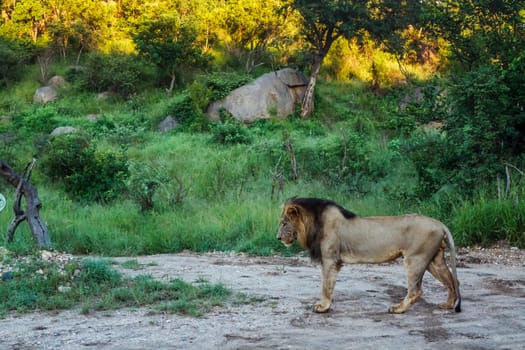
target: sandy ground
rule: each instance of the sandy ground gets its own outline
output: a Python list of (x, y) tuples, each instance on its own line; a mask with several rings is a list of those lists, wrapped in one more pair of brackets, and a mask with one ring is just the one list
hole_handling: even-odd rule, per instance
[(81, 315), (78, 310), (53, 313), (12, 314), (0, 321), (0, 349), (322, 349), (525, 349), (525, 252), (514, 249), (490, 251), (473, 249), (459, 253), (460, 266), (458, 271), (463, 299), (461, 313), (439, 310), (436, 304), (446, 299), (446, 290), (427, 273), (423, 281), (424, 297), (403, 315), (387, 314), (388, 306), (401, 300), (405, 293), (405, 271), (401, 262), (378, 265), (351, 265), (343, 267), (337, 282), (332, 309), (329, 314), (314, 314), (312, 308), (320, 293), (320, 270), (303, 257), (272, 257), (266, 258), (216, 253), (196, 254), (189, 253), (113, 259), (120, 262), (135, 258), (143, 267), (138, 270), (121, 270), (127, 274), (150, 274), (161, 280), (181, 278), (189, 282), (205, 279), (211, 282), (220, 282), (237, 292), (258, 297), (261, 301), (239, 305), (231, 304), (214, 310), (201, 319), (170, 314), (151, 314), (149, 309), (127, 309)]

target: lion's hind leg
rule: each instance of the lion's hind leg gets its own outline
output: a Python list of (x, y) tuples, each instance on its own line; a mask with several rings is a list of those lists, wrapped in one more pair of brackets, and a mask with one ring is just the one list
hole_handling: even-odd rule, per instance
[(399, 304), (391, 306), (388, 311), (391, 313), (403, 313), (407, 311), (420, 297), (422, 293), (421, 285), (423, 276), (426, 269), (427, 264), (425, 261), (424, 257), (412, 256), (413, 257), (405, 256), (404, 260), (407, 271), (408, 286), (407, 290), (407, 294), (403, 300)]
[(427, 270), (439, 281), (447, 288), (448, 292), (448, 296), (447, 301), (438, 305), (441, 309), (453, 309), (458, 298), (454, 285), (453, 277), (446, 263), (443, 245), (428, 266)]

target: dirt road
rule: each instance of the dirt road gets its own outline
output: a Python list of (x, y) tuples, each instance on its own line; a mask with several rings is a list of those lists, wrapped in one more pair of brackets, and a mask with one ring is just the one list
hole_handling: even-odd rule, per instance
[[(288, 258), (278, 257), (266, 258), (221, 254), (191, 254), (159, 255), (134, 258), (143, 266), (138, 270), (121, 270), (128, 274), (151, 274), (157, 278), (166, 280), (181, 278), (189, 282), (201, 279), (221, 283), (237, 292), (256, 297), (257, 301), (217, 308), (201, 319), (168, 314), (151, 314), (148, 309), (121, 310), (82, 315), (76, 310), (50, 314), (11, 315), (0, 321), (0, 349), (312, 349), (525, 349), (525, 266), (523, 262), (523, 251), (513, 251), (522, 259), (510, 264), (502, 264), (493, 259), (485, 259), (487, 254), (463, 254), (458, 272), (463, 300), (463, 312), (459, 313), (439, 310), (436, 304), (446, 299), (446, 290), (427, 273), (423, 281), (424, 297), (404, 315), (387, 314), (388, 306), (401, 300), (405, 293), (405, 271), (401, 262), (381, 265), (352, 265), (343, 267), (337, 282), (332, 310), (327, 314), (314, 314), (311, 309), (320, 294), (320, 275), (318, 267), (311, 265), (307, 258), (297, 257)], [(503, 259), (513, 252), (508, 251), (499, 256)], [(131, 258), (116, 258), (120, 263)]]

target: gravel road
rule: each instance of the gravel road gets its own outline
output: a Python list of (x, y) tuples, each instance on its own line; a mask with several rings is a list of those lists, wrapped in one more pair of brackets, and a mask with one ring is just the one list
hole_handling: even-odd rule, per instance
[(446, 290), (427, 273), (424, 278), (422, 298), (404, 315), (387, 314), (388, 306), (402, 299), (406, 291), (405, 272), (401, 261), (389, 264), (373, 265), (351, 265), (343, 267), (337, 282), (331, 312), (327, 314), (314, 314), (312, 308), (320, 293), (320, 270), (305, 257), (257, 257), (221, 253), (199, 254), (188, 253), (112, 259), (118, 262), (136, 259), (142, 268), (138, 270), (121, 269), (125, 274), (150, 274), (161, 280), (181, 278), (189, 282), (205, 279), (210, 282), (220, 282), (237, 293), (243, 293), (258, 300), (239, 305), (235, 303), (214, 310), (200, 319), (170, 314), (152, 314), (149, 309), (125, 309), (81, 315), (78, 309), (54, 313), (11, 314), (0, 321), (0, 349), (271, 349), (525, 349), (525, 255), (523, 250), (499, 247), (495, 249), (470, 248), (460, 250), (458, 275), (461, 285), (463, 313), (438, 310), (437, 304), (446, 299)]

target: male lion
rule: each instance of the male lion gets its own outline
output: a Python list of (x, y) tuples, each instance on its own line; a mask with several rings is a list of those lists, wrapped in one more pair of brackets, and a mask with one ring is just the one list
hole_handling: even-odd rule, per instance
[[(448, 298), (445, 303), (439, 304), (440, 308), (453, 309), (457, 312), (461, 311), (460, 305), (461, 301), (456, 271), (455, 248), (451, 233), (444, 224), (434, 219), (416, 214), (397, 216), (359, 217), (332, 201), (314, 198), (292, 198), (287, 200), (284, 206), (277, 238), (289, 247), (296, 239), (302, 248), (308, 249), (312, 260), (321, 264), (322, 280), (322, 298), (314, 307), (315, 312), (327, 312), (330, 307), (337, 274), (344, 263), (380, 263), (390, 261), (402, 256), (407, 270), (408, 284), (407, 296), (400, 303), (389, 308), (389, 313), (404, 313), (422, 295), (421, 284), (426, 269), (448, 289)], [(448, 269), (445, 258), (445, 245), (449, 246), (452, 272)]]

